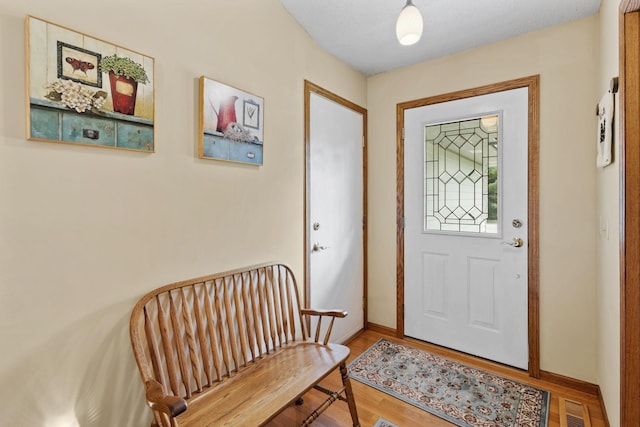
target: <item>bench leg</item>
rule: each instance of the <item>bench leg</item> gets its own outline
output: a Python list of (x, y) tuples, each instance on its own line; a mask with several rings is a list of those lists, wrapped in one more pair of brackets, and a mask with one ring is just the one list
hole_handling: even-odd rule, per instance
[(358, 417), (357, 410), (353, 393), (345, 362), (340, 365), (340, 371), (348, 405), (354, 427), (360, 427), (359, 419)]

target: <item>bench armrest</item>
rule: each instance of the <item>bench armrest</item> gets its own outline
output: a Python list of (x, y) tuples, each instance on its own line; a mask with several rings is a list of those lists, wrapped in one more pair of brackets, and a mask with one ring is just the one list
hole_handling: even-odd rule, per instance
[(327, 345), (329, 341), (333, 325), (336, 318), (344, 318), (349, 314), (343, 310), (333, 310), (311, 309), (305, 308), (301, 310), (301, 314), (310, 317), (314, 316), (318, 317), (315, 333), (315, 343), (319, 342), (321, 327), (322, 317), (330, 317), (330, 322), (324, 337), (323, 345)]
[(180, 397), (165, 395), (163, 386), (158, 382), (153, 380), (149, 380), (145, 383), (146, 391), (146, 397), (148, 404), (152, 410), (161, 412), (166, 414), (172, 418), (177, 416), (187, 409), (187, 402)]
[(347, 311), (341, 310), (322, 310), (306, 308), (302, 308), (300, 312), (304, 315), (327, 316), (332, 316), (340, 318), (344, 318), (348, 315)]

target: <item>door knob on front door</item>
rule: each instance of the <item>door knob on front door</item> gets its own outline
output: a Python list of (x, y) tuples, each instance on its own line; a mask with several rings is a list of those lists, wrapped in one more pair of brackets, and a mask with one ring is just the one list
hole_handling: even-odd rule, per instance
[(329, 248), (328, 246), (322, 246), (317, 242), (313, 244), (312, 251), (313, 252), (317, 252), (325, 250)]
[(520, 247), (521, 247), (524, 245), (524, 241), (520, 238), (519, 237), (515, 237), (509, 242), (500, 242), (503, 244), (509, 245), (517, 248)]

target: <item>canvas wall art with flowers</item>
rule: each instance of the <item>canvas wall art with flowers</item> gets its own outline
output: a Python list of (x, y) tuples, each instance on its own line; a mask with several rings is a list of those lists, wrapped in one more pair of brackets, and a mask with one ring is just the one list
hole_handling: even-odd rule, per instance
[(27, 98), (27, 138), (32, 140), (154, 152), (154, 58), (29, 15), (26, 20), (27, 66), (28, 73)]

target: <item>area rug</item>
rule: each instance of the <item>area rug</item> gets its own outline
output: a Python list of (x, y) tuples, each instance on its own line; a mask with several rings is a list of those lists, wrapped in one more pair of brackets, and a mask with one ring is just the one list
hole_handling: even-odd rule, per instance
[(549, 392), (542, 390), (414, 348), (387, 340), (381, 339), (350, 363), (348, 369), (352, 378), (420, 408), (461, 427), (546, 427), (548, 420)]
[(382, 418), (379, 418), (373, 427), (397, 427), (396, 425)]

